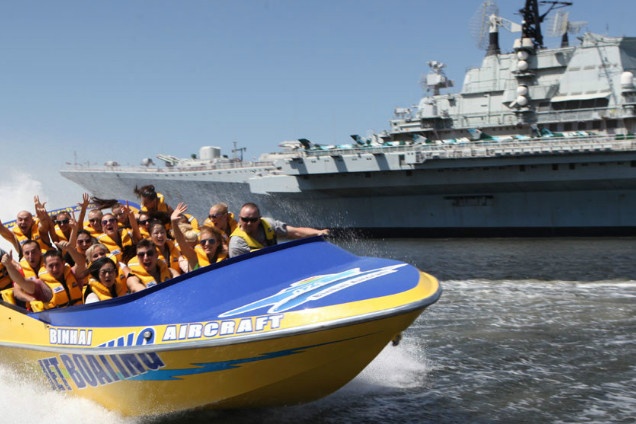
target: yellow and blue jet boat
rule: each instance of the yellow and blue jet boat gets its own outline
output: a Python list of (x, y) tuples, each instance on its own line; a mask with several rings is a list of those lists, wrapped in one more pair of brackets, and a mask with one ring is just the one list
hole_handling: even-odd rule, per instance
[(390, 342), (413, 322), (425, 308), (438, 300), (442, 291), (436, 279), (410, 265), (392, 260), (357, 256), (320, 238), (312, 238), (281, 244), (197, 270), (146, 290), (119, 298), (87, 305), (30, 313), (9, 304), (0, 304), (0, 361), (34, 381), (58, 391), (84, 397), (127, 416), (152, 415), (199, 408), (243, 408), (294, 404), (314, 400), (332, 393), (355, 377)]

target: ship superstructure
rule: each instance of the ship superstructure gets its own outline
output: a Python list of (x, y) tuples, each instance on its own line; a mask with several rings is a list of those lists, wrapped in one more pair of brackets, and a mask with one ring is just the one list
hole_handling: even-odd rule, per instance
[[(636, 233), (636, 129), (635, 104), (636, 38), (582, 33), (576, 46), (566, 37), (574, 25), (560, 9), (572, 3), (526, 0), (520, 25), (499, 17), (491, 1), (484, 3), (483, 14), (488, 43), (481, 66), (467, 71), (461, 92), (449, 92), (454, 84), (445, 75), (443, 62), (429, 61), (430, 72), (424, 80), (427, 92), (417, 106), (396, 109), (388, 130), (370, 137), (352, 136), (351, 143), (339, 145), (317, 145), (305, 139), (280, 144), (284, 151), (263, 157), (261, 162), (249, 163), (233, 160), (182, 160), (161, 156), (169, 166), (162, 168), (150, 165), (134, 169), (110, 165), (99, 169), (74, 167), (61, 173), (100, 197), (129, 197), (134, 185), (153, 184), (173, 202), (188, 201), (194, 213), (204, 216), (212, 203), (225, 200), (235, 212), (245, 201), (257, 201), (266, 213), (296, 225), (356, 228), (387, 235), (529, 235), (606, 234), (627, 235)], [(544, 48), (540, 22), (551, 12), (556, 16), (550, 29), (564, 37), (560, 48)], [(501, 27), (520, 33), (509, 53), (501, 53), (498, 32)], [(540, 2), (548, 11), (539, 12)]]

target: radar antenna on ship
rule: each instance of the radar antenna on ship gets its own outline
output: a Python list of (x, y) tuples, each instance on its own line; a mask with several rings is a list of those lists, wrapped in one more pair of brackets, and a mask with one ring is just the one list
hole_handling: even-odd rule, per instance
[(429, 61), (428, 64), (432, 71), (422, 78), (422, 84), (427, 91), (432, 91), (434, 95), (440, 95), (440, 88), (448, 88), (453, 87), (453, 81), (447, 78), (443, 70), (445, 64), (441, 62), (435, 61)]
[(547, 35), (551, 37), (561, 37), (561, 47), (569, 47), (569, 41), (568, 34), (577, 34), (589, 23), (586, 21), (576, 21), (572, 22), (568, 20), (569, 14), (566, 10), (558, 10), (547, 23)]
[(470, 26), (471, 28), (471, 34), (479, 48), (487, 50), (486, 56), (496, 55), (501, 53), (499, 43), (498, 28), (502, 27), (506, 29), (510, 32), (521, 32), (521, 25), (499, 16), (499, 8), (493, 0), (485, 0), (472, 17)]
[[(541, 49), (545, 48), (543, 41), (543, 36), (541, 30), (541, 25), (546, 17), (552, 10), (572, 5), (572, 2), (560, 1), (550, 1), (526, 0), (525, 7), (519, 11), (523, 19), (522, 28), (522, 38), (528, 38), (532, 40), (535, 49)], [(546, 12), (542, 14), (539, 13), (539, 3), (543, 5), (551, 5)]]

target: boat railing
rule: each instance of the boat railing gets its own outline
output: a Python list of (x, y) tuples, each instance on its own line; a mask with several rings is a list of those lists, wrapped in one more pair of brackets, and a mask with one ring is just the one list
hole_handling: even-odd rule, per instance
[(561, 154), (609, 151), (636, 151), (636, 140), (631, 138), (620, 139), (615, 136), (581, 135), (577, 136), (560, 136), (507, 140), (451, 141), (426, 144), (408, 143), (404, 145), (339, 148), (306, 151), (300, 154), (303, 158), (349, 156), (353, 154), (370, 154), (377, 155), (413, 152), (419, 153), (423, 159), (454, 158), (486, 157), (527, 155), (536, 154)]

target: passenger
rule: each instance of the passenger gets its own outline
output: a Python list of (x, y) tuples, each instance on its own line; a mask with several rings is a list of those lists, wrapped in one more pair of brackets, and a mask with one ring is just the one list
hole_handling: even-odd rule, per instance
[(181, 252), (180, 250), (173, 241), (168, 239), (167, 232), (164, 225), (157, 221), (150, 225), (150, 238), (157, 248), (157, 251), (159, 255), (159, 259), (166, 263), (180, 275), (182, 271), (179, 265), (179, 260), (181, 256)]
[(150, 214), (146, 211), (142, 211), (139, 213), (138, 220), (138, 227), (140, 232), (140, 236), (143, 238), (148, 238), (150, 237), (150, 233), (149, 228), (150, 227), (151, 219)]
[[(0, 262), (0, 293), (4, 302), (24, 307), (26, 307), (25, 301), (22, 301), (15, 298), (13, 282), (9, 273), (11, 265), (5, 267), (5, 265)], [(9, 256), (8, 257), (14, 268), (20, 270), (19, 264)], [(0, 248), (0, 258), (9, 254)], [(29, 302), (33, 298), (29, 297)], [(26, 293), (23, 297), (27, 297)]]
[(238, 228), (232, 233), (229, 244), (229, 256), (233, 257), (263, 248), (277, 244), (277, 236), (282, 236), (294, 239), (313, 236), (326, 235), (330, 232), (326, 229), (316, 229), (308, 227), (294, 227), (280, 221), (261, 217), (260, 211), (257, 205), (253, 203), (247, 203), (241, 207), (239, 218), (240, 222)]
[(84, 223), (83, 228), (89, 232), (91, 236), (96, 238), (103, 233), (102, 224), (101, 224), (103, 216), (103, 212), (99, 209), (91, 209), (88, 213), (88, 224)]
[(70, 213), (66, 211), (62, 211), (57, 214), (55, 220), (55, 232), (57, 236), (57, 241), (62, 241), (60, 240), (69, 241), (70, 239), (72, 230), (74, 223)]
[(85, 255), (88, 248), (92, 245), (96, 243), (96, 239), (94, 239), (88, 231), (82, 228), (78, 233), (76, 240), (76, 250), (81, 254)]
[[(12, 244), (18, 252), (21, 252), (21, 245), (28, 240), (33, 240), (38, 242), (42, 251), (45, 251), (51, 248), (48, 234), (49, 230), (50, 217), (40, 209), (38, 213), (38, 217), (42, 214), (42, 220), (34, 218), (31, 212), (24, 210), (18, 212), (15, 224), (11, 231), (2, 225), (0, 229), (0, 235)], [(36, 212), (42, 205), (36, 195)]]
[(93, 262), (89, 268), (89, 272), (92, 278), (89, 281), (84, 292), (84, 303), (87, 304), (119, 297), (126, 295), (128, 291), (126, 280), (126, 275), (130, 274), (126, 266), (124, 270), (120, 270), (112, 259), (106, 257), (102, 257)]
[(203, 224), (217, 228), (223, 234), (223, 244), (226, 251), (229, 249), (229, 242), (232, 232), (237, 228), (238, 224), (233, 213), (229, 212), (227, 203), (217, 203), (210, 208), (209, 215)]
[(129, 291), (133, 293), (169, 280), (171, 278), (178, 276), (177, 272), (168, 266), (165, 262), (158, 260), (158, 256), (156, 247), (152, 241), (147, 239), (142, 239), (136, 246), (137, 255), (127, 263), (131, 273), (127, 277), (127, 283)]
[[(10, 254), (4, 254), (0, 261), (5, 268), (14, 283), (14, 294), (17, 292), (22, 293), (23, 297), (27, 298), (29, 302), (39, 302), (42, 304), (48, 304), (54, 295), (50, 287), (41, 280), (36, 278), (27, 278), (23, 275)], [(37, 242), (32, 242), (36, 245), (37, 245)]]
[[(49, 302), (42, 302), (34, 301), (30, 302), (32, 310), (36, 312), (48, 309), (77, 305), (81, 305), (83, 302), (82, 290), (83, 282), (83, 276), (86, 268), (85, 258), (74, 249), (68, 245), (63, 247), (68, 250), (75, 260), (75, 265), (72, 267), (64, 262), (62, 254), (59, 250), (52, 249), (43, 254), (44, 269), (39, 272), (38, 276), (45, 284), (49, 286), (53, 294)], [(57, 244), (68, 243), (62, 242)]]
[(106, 257), (107, 258), (115, 259), (115, 255), (112, 254), (106, 246), (100, 243), (95, 243), (88, 248), (85, 253), (86, 262), (88, 266), (89, 266), (98, 259)]
[(128, 246), (132, 246), (138, 242), (141, 238), (139, 232), (136, 222), (132, 225), (135, 227), (131, 230), (126, 228), (119, 228), (117, 219), (115, 217), (112, 213), (107, 213), (102, 216), (101, 226), (103, 233), (96, 237), (98, 242), (106, 246), (115, 257), (117, 262), (122, 261), (124, 249)]
[(186, 272), (221, 261), (227, 258), (227, 252), (223, 249), (222, 238), (222, 234), (216, 228), (204, 226), (200, 231), (199, 236), (200, 239), (199, 244), (193, 247), (187, 242), (181, 228), (178, 224), (179, 216), (187, 211), (187, 206), (183, 203), (179, 203), (172, 215), (173, 225), (176, 240), (181, 248), (181, 252), (188, 262), (188, 266)]
[[(0, 264), (0, 291), (3, 290), (12, 288), (12, 282), (7, 270), (5, 266)], [(8, 253), (6, 252), (1, 248), (0, 249), (0, 257), (1, 257)]]
[(28, 240), (23, 244), (22, 249), (23, 256), (19, 263), (25, 277), (26, 278), (33, 278), (37, 277), (43, 265), (41, 247), (36, 241)]
[(173, 208), (165, 202), (165, 198), (162, 194), (155, 191), (155, 187), (152, 185), (146, 185), (141, 187), (135, 187), (134, 192), (141, 200), (141, 207), (140, 211), (147, 211), (151, 213), (156, 212), (162, 212), (169, 218), (173, 212)]

